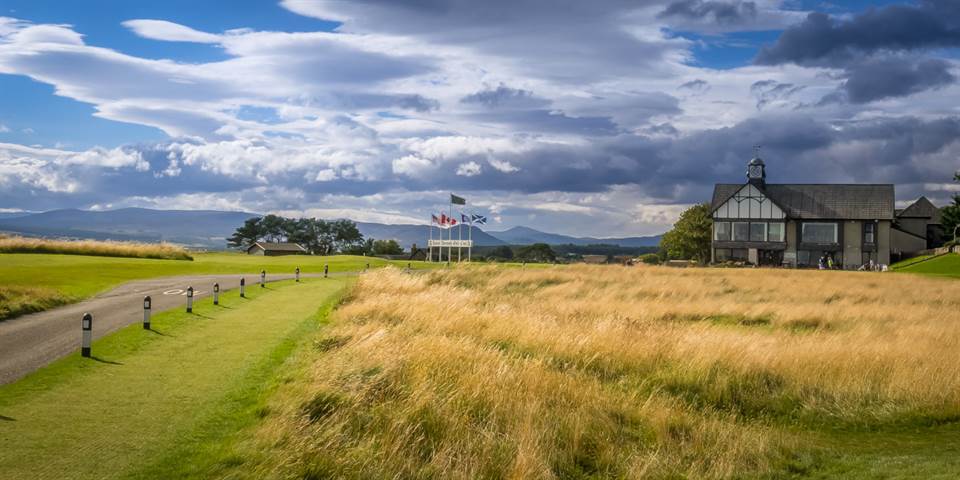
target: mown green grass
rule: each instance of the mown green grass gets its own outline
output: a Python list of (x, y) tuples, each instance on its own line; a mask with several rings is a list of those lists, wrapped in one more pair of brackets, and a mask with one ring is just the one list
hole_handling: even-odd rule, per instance
[(911, 273), (927, 275), (960, 278), (960, 254), (951, 253), (924, 261), (915, 262), (911, 264), (907, 264), (896, 268), (897, 272)]
[(208, 298), (197, 302), (193, 314), (170, 311), (153, 317), (153, 331), (144, 331), (138, 323), (94, 343), (92, 360), (74, 354), (0, 389), (0, 478), (157, 478), (210, 477), (208, 458), (215, 458), (233, 434), (262, 414), (260, 402), (284, 361), (309, 333), (318, 327), (347, 284), (349, 279), (308, 279), (301, 283), (282, 282), (248, 292), (247, 300), (227, 293), (215, 307)]
[[(298, 265), (303, 273), (321, 273), (327, 263), (332, 273), (363, 270), (369, 262), (371, 268), (393, 265), (405, 267), (409, 262), (414, 269), (430, 268), (439, 265), (419, 262), (389, 261), (377, 258), (356, 256), (296, 256), (268, 257), (231, 253), (202, 253), (194, 255), (194, 261), (188, 261), (45, 254), (0, 254), (0, 287), (6, 287), (13, 292), (5, 298), (0, 295), (0, 320), (84, 299), (128, 281), (168, 276), (200, 274), (254, 273), (264, 269), (269, 273), (291, 274)], [(29, 292), (25, 296), (17, 292)]]

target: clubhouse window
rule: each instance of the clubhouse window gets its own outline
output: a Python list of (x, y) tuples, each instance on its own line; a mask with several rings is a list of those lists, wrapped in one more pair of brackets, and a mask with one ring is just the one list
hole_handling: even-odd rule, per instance
[(802, 228), (801, 239), (802, 243), (827, 244), (834, 244), (838, 242), (838, 231), (836, 223), (803, 223)]
[(715, 222), (714, 224), (715, 240), (720, 241), (731, 241), (731, 222)]
[(767, 241), (772, 242), (782, 242), (785, 240), (784, 223), (779, 223), (774, 222), (767, 224), (768, 228)]
[(749, 239), (750, 227), (748, 222), (734, 222), (733, 225), (733, 241), (748, 241)]
[(766, 241), (766, 237), (767, 223), (760, 223), (752, 222), (750, 225), (750, 241), (755, 242), (761, 242)]

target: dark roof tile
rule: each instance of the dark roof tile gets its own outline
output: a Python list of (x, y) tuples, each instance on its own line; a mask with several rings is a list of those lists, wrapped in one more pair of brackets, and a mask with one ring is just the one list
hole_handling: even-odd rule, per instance
[[(889, 184), (767, 184), (761, 188), (770, 199), (785, 210), (788, 217), (798, 219), (894, 219), (894, 186)], [(713, 195), (712, 209), (716, 209), (743, 187), (743, 184), (716, 184)]]

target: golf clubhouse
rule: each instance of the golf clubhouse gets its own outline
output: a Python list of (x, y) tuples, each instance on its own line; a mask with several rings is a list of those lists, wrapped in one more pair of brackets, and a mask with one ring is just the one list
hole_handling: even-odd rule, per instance
[[(893, 184), (766, 184), (765, 163), (759, 158), (754, 158), (748, 163), (746, 184), (715, 184), (712, 201), (713, 233), (711, 260), (715, 263), (734, 261), (766, 266), (817, 267), (825, 257), (837, 268), (857, 269), (865, 265), (885, 265), (891, 263), (891, 254), (898, 257), (933, 247), (939, 221), (939, 209), (919, 208), (895, 209), (895, 192)], [(905, 219), (902, 226), (898, 217), (903, 211), (913, 214), (922, 209), (926, 217)], [(929, 201), (922, 197), (916, 204), (926, 207)]]

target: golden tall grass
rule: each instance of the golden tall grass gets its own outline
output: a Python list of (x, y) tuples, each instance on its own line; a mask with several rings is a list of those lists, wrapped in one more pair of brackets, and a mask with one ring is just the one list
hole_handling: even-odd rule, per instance
[(5, 237), (0, 236), (0, 253), (30, 253), (61, 254), (161, 259), (188, 260), (193, 260), (185, 249), (176, 245), (165, 243), (148, 243), (109, 241), (79, 240), (56, 240), (13, 236)]
[(805, 434), (833, 429), (896, 429), (960, 419), (960, 299), (956, 282), (896, 274), (801, 271), (578, 266), (536, 270), (467, 268), (415, 276), (391, 270), (363, 275), (350, 300), (339, 310), (300, 376), (291, 376), (269, 407), (272, 413), (257, 431), (259, 459), (242, 468), (252, 477), (345, 478), (729, 478), (779, 473), (806, 453)]

